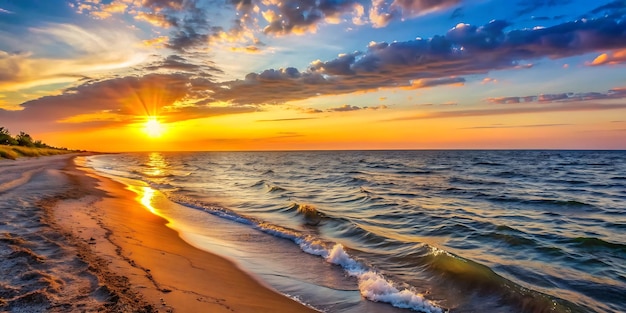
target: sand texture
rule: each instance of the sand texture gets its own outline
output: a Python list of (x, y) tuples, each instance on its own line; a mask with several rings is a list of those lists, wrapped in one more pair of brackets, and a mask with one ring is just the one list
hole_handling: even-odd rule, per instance
[(116, 182), (75, 166), (70, 155), (0, 162), (0, 270), (0, 311), (21, 312), (316, 312), (311, 309), (269, 289), (239, 269), (230, 261), (193, 247), (182, 240), (176, 232), (166, 226), (166, 220), (150, 212), (138, 200), (138, 195)]

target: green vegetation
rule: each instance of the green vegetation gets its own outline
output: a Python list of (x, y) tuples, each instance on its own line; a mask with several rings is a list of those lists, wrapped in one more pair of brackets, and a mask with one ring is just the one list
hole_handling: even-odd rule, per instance
[(65, 148), (59, 148), (50, 146), (44, 143), (40, 140), (35, 140), (28, 134), (24, 132), (21, 132), (14, 137), (11, 136), (9, 130), (4, 127), (0, 127), (0, 158), (13, 159), (20, 157), (33, 157), (53, 155), (68, 153), (73, 152)]

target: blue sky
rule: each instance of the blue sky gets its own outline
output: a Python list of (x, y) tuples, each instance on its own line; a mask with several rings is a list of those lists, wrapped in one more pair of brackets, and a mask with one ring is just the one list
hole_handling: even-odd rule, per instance
[[(216, 1), (192, 0), (0, 0), (0, 123), (15, 131), (26, 130), (54, 143), (73, 146), (88, 143), (80, 134), (102, 135), (102, 143), (114, 136), (103, 131), (134, 129), (150, 116), (172, 129), (172, 138), (150, 143), (145, 149), (182, 149), (187, 144), (175, 140), (173, 134), (197, 133), (199, 141), (217, 149), (371, 148), (626, 148), (623, 137), (626, 126), (626, 20), (626, 1), (539, 0), (523, 1), (481, 0), (317, 0), (238, 0)], [(111, 145), (111, 150), (132, 148), (135, 144), (129, 139), (124, 145)], [(495, 135), (497, 129), (507, 130), (510, 141)], [(235, 120), (247, 126), (239, 128), (225, 127)], [(191, 130), (195, 127), (212, 129), (206, 133)], [(417, 128), (398, 134), (394, 129)], [(328, 134), (335, 132), (342, 134), (336, 138)]]

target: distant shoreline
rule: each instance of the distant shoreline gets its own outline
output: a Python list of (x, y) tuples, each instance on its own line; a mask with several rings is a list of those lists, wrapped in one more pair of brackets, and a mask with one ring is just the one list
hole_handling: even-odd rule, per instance
[(0, 145), (0, 159), (9, 159), (14, 160), (18, 158), (25, 157), (36, 157), (66, 154), (84, 152), (84, 151), (71, 150), (50, 148), (24, 147), (24, 146)]

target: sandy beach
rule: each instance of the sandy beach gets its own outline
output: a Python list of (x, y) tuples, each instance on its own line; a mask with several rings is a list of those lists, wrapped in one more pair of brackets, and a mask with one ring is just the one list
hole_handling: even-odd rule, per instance
[(268, 288), (227, 260), (189, 245), (179, 237), (178, 233), (166, 226), (166, 220), (150, 212), (139, 200), (139, 194), (126, 189), (123, 185), (74, 165), (72, 154), (41, 158), (0, 161), (0, 232), (0, 257), (0, 310), (12, 312), (87, 312), (91, 311), (132, 312), (311, 312), (315, 311)]

